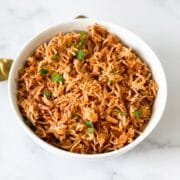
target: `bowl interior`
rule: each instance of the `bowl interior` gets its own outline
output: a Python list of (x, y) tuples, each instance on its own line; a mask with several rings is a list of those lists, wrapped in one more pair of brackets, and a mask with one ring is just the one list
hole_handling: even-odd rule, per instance
[[(27, 132), (35, 141), (46, 149), (54, 152), (61, 155), (69, 157), (84, 157), (82, 158), (106, 157), (115, 155), (119, 155), (131, 149), (138, 144), (149, 135), (151, 131), (155, 128), (161, 117), (165, 107), (167, 94), (167, 89), (165, 75), (162, 67), (157, 57), (147, 44), (137, 36), (133, 33), (117, 25), (105, 22), (95, 20), (91, 19), (79, 19), (68, 22), (59, 24), (49, 28), (33, 38), (27, 44), (22, 50), (16, 60), (13, 64), (10, 72), (9, 81), (9, 93), (10, 101), (12, 105), (14, 111), (19, 121), (22, 126)], [(89, 155), (85, 155), (67, 152), (68, 151), (61, 150), (53, 146), (48, 144), (42, 140), (37, 136), (26, 126), (22, 120), (21, 114), (17, 105), (16, 92), (17, 87), (16, 80), (18, 77), (18, 70), (23, 66), (25, 61), (30, 54), (41, 44), (48, 41), (50, 38), (60, 32), (80, 31), (85, 30), (87, 26), (94, 24), (92, 23), (97, 23), (102, 25), (106, 27), (109, 31), (119, 37), (122, 42), (126, 45), (130, 47), (137, 52), (140, 57), (148, 64), (151, 69), (154, 78), (157, 83), (159, 88), (158, 92), (153, 108), (153, 112), (149, 122), (143, 133), (130, 144), (118, 150), (111, 152), (101, 154)]]

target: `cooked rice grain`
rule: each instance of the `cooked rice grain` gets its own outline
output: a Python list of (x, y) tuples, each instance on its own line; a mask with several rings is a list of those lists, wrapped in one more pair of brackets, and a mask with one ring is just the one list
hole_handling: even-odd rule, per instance
[[(117, 37), (109, 32), (103, 27), (97, 24), (88, 27), (86, 32), (78, 32), (60, 33), (54, 36), (50, 41), (39, 46), (29, 58), (28, 56), (25, 66), (19, 71), (18, 88), (17, 95), (19, 107), (23, 117), (27, 119), (31, 124), (32, 130), (41, 138), (47, 142), (59, 148), (72, 152), (89, 154), (102, 153), (116, 150), (132, 142), (145, 128), (152, 114), (152, 108), (158, 89), (156, 84), (152, 77), (151, 71), (146, 63), (130, 48), (123, 45)], [(49, 72), (43, 71), (45, 74), (38, 73), (43, 68)], [(52, 73), (56, 73), (56, 77), (52, 80)], [(49, 93), (47, 97), (43, 92)]]

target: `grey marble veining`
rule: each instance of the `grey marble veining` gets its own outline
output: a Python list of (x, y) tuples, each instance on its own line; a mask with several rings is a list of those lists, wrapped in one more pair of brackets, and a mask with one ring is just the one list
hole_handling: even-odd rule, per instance
[(180, 98), (180, 69), (180, 34), (180, 0), (119, 0), (110, 1), (108, 0), (90, 1), (76, 0), (77, 1), (69, 0), (36, 0), (10, 0), (8, 1), (0, 0), (0, 57), (6, 57), (15, 58), (25, 43), (33, 36), (53, 24), (69, 20), (80, 14), (84, 14), (91, 17), (114, 22), (133, 31), (143, 38), (152, 48), (158, 55), (165, 70), (168, 84), (168, 101), (166, 109), (161, 121), (157, 127), (147, 139), (130, 152), (120, 157), (114, 159), (97, 161), (85, 161), (65, 160), (47, 152), (32, 141), (25, 133), (17, 123), (15, 118), (9, 106), (7, 90), (7, 82), (0, 83), (0, 175), (0, 179), (5, 180), (50, 180), (55, 180), (59, 179), (68, 180), (79, 180), (83, 179), (98, 180), (156, 180), (180, 180), (180, 108), (179, 104)]

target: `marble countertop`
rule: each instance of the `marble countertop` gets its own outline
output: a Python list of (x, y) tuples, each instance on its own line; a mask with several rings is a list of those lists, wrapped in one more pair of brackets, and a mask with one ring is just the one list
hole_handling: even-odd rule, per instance
[(168, 100), (166, 109), (161, 121), (157, 127), (150, 136), (137, 147), (128, 153), (118, 158), (106, 161), (83, 161), (67, 160), (61, 159), (41, 148), (30, 139), (21, 128), (17, 122), (11, 109), (8, 101), (7, 86), (7, 82), (0, 82), (0, 180), (55, 180), (59, 179), (68, 180), (121, 180), (180, 180), (180, 106), (178, 102), (180, 101), (180, 0), (119, 0), (91, 0), (87, 1), (81, 0), (61, 0), (35, 0), (0, 0), (0, 56), (14, 58), (18, 53), (26, 42), (30, 38), (52, 24), (71, 19), (80, 14), (84, 14), (87, 16), (113, 22), (125, 27), (136, 33), (146, 41), (158, 55), (166, 73), (168, 85)]

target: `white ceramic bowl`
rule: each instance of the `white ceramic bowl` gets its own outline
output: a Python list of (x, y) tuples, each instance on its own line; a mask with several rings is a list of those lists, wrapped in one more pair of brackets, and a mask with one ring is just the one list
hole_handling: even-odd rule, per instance
[[(167, 96), (167, 87), (165, 75), (162, 67), (156, 55), (146, 43), (136, 35), (128, 30), (118, 25), (92, 19), (78, 19), (63, 23), (51, 27), (36, 36), (26, 44), (13, 64), (9, 76), (8, 88), (9, 90), (9, 97), (11, 104), (13, 110), (17, 118), (17, 122), (20, 123), (23, 128), (26, 132), (34, 141), (45, 149), (63, 157), (67, 158), (90, 159), (94, 159), (112, 157), (122, 154), (132, 149), (146, 138), (152, 131), (157, 125), (160, 120), (162, 115), (165, 108)], [(16, 95), (17, 85), (16, 81), (18, 77), (18, 70), (23, 66), (26, 59), (35, 49), (39, 45), (47, 41), (53, 36), (59, 32), (81, 31), (86, 29), (86, 27), (94, 23), (98, 23), (104, 26), (111, 32), (118, 36), (126, 45), (132, 47), (144, 60), (150, 67), (152, 71), (154, 78), (157, 83), (159, 88), (158, 92), (153, 108), (153, 112), (150, 120), (147, 126), (142, 134), (133, 141), (133, 142), (118, 150), (106, 153), (89, 155), (84, 154), (80, 154), (68, 152), (57, 148), (49, 144), (42, 140), (30, 129), (26, 125), (23, 121), (22, 117), (17, 104), (17, 100)]]

